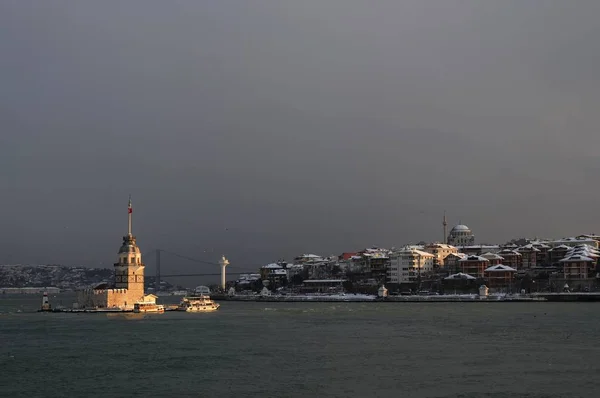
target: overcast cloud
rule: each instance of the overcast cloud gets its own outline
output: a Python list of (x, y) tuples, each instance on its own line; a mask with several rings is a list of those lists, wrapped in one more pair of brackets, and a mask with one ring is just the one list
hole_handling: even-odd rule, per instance
[[(305, 252), (337, 254), (374, 245), (389, 247), (424, 240), (441, 240), (441, 217), (445, 209), (451, 225), (461, 220), (475, 231), (477, 241), (501, 243), (515, 237), (555, 237), (598, 232), (600, 120), (600, 1), (389, 0), (157, 1), (4, 1), (0, 4), (0, 263), (55, 263), (111, 266), (126, 228), (126, 203), (131, 192), (134, 202), (134, 232), (144, 253), (159, 247), (214, 262), (224, 252), (234, 265), (252, 266)], [(178, 270), (188, 270), (192, 265), (172, 259)]]

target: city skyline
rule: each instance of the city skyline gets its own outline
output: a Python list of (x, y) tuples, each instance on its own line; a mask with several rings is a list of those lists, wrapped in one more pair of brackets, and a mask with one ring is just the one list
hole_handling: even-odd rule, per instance
[(502, 243), (518, 237), (556, 238), (598, 232), (594, 211), (599, 191), (593, 182), (600, 167), (595, 149), (600, 145), (596, 68), (600, 4), (580, 2), (577, 8), (549, 2), (409, 1), (372, 4), (356, 1), (297, 2), (287, 1), (246, 4), (200, 3), (103, 3), (47, 4), (14, 2), (0, 4), (0, 51), (9, 55), (0, 62), (0, 164), (5, 172), (0, 175), (0, 263), (50, 263), (111, 267), (121, 238), (127, 232), (125, 206), (131, 192), (136, 214), (133, 230), (144, 253), (160, 247), (216, 263), (223, 253), (235, 264), (257, 265), (309, 251), (325, 255), (377, 245), (385, 247), (420, 241), (440, 241), (445, 210), (449, 229), (461, 220), (475, 232), (477, 242)]

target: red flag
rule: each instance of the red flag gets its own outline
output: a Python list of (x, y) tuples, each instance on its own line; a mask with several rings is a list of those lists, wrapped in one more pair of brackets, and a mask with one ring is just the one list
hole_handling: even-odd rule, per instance
[(132, 213), (132, 209), (130, 206), (128, 209), (128, 214), (131, 214)]
[(131, 214), (132, 213), (132, 209), (131, 196), (129, 197), (128, 208), (128, 214)]

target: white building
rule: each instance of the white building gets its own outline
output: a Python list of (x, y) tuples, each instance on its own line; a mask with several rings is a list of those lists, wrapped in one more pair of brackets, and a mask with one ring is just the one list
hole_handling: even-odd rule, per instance
[(404, 249), (390, 254), (390, 265), (388, 269), (387, 276), (388, 282), (393, 283), (405, 283), (416, 282), (420, 273), (422, 274), (433, 270), (435, 256), (432, 254), (424, 251), (413, 249)]

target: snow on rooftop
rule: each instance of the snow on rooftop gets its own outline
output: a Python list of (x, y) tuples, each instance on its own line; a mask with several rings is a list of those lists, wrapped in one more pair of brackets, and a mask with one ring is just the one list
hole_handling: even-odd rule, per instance
[(483, 271), (488, 272), (508, 271), (514, 271), (516, 272), (517, 270), (509, 266), (499, 264), (487, 268)]
[(535, 247), (534, 246), (533, 244), (530, 244), (522, 246), (517, 249), (519, 251), (528, 251), (539, 252), (540, 250)]
[(483, 257), (489, 260), (495, 259), (496, 260), (501, 260), (505, 259), (501, 256), (497, 254), (489, 252), (485, 253), (480, 256)]
[(279, 269), (283, 268), (282, 266), (276, 263), (272, 263), (261, 267), (264, 269)]
[(589, 257), (580, 255), (571, 255), (573, 256), (566, 257), (558, 261), (563, 262), (570, 262), (579, 261), (590, 262), (594, 262), (595, 260)]
[(443, 279), (450, 280), (475, 280), (476, 278), (468, 274), (462, 273), (459, 272), (459, 273), (454, 274), (449, 276)]
[(500, 255), (504, 254), (505, 255), (515, 255), (522, 256), (522, 254), (515, 250), (512, 250), (506, 249), (499, 252)]
[(586, 245), (580, 245), (573, 248), (571, 248), (565, 253), (565, 257), (566, 257), (577, 254), (584, 255), (590, 257), (596, 257), (600, 255), (600, 251), (590, 246)]
[(425, 248), (436, 248), (451, 249), (455, 249), (456, 247), (452, 245), (447, 244), (443, 243), (435, 242), (425, 246)]
[(549, 250), (552, 251), (553, 251), (561, 249), (572, 249), (572, 247), (563, 244), (556, 246)]
[(479, 256), (473, 255), (469, 255), (471, 256), (467, 256), (459, 260), (459, 262), (474, 261), (483, 261), (488, 262), (490, 261), (486, 258)]
[(394, 253), (396, 255), (414, 255), (428, 258), (432, 258), (436, 257), (432, 254), (418, 249), (410, 248), (412, 249), (403, 248), (403, 249), (399, 251)]

